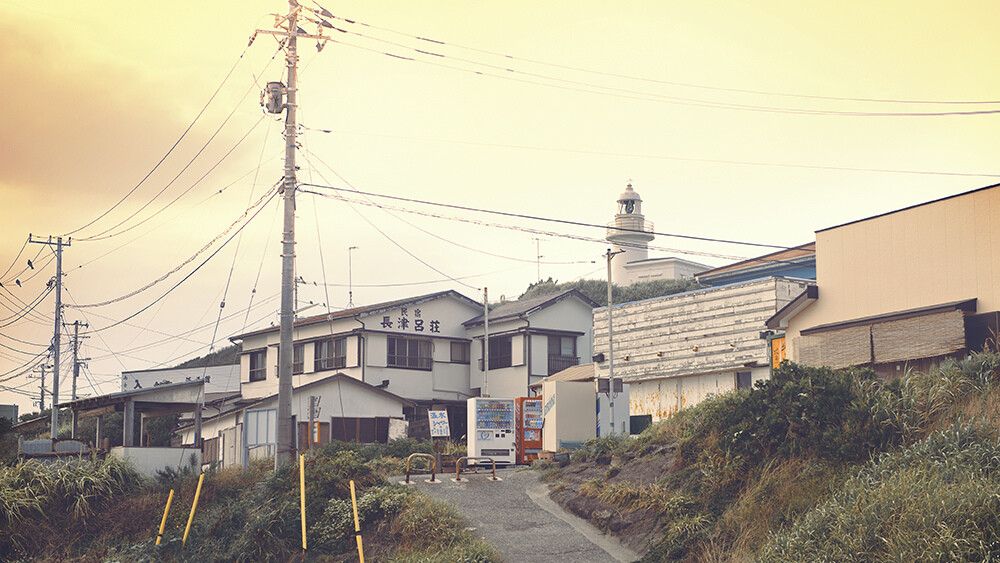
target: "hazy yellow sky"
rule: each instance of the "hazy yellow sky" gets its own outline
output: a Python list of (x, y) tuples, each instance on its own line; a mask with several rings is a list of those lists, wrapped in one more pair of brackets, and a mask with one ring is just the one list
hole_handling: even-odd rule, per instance
[[(996, 2), (679, 2), (408, 2), (390, 1), (325, 3), (344, 30), (319, 54), (310, 40), (301, 40), (300, 182), (600, 224), (612, 220), (617, 196), (631, 179), (657, 231), (783, 245), (807, 243), (816, 229), (999, 182), (997, 113), (932, 116), (919, 114), (1000, 111), (997, 35), (1000, 7)], [(281, 174), (281, 123), (259, 110), (259, 84), (282, 79), (283, 58), (273, 37), (261, 36), (247, 49), (254, 28), (268, 28), (288, 4), (273, 0), (147, 3), (0, 0), (0, 75), (6, 77), (0, 159), (0, 273), (0, 320), (0, 384), (37, 395), (37, 381), (17, 374), (50, 343), (54, 302), (51, 295), (23, 320), (16, 311), (41, 294), (55, 270), (48, 248), (30, 244), (17, 256), (29, 235), (74, 235), (64, 255), (66, 321), (88, 322), (95, 331), (83, 344), (90, 368), (80, 386), (84, 393), (116, 391), (120, 371), (164, 367), (208, 351), (236, 333), (276, 321), (280, 216), (273, 201), (235, 239), (179, 288), (138, 316), (115, 325), (152, 303), (215, 250), (216, 246), (150, 289), (109, 306), (74, 308), (125, 296), (177, 268), (239, 217)], [(602, 244), (555, 236), (603, 237), (600, 231), (427, 208), (430, 213), (540, 229), (552, 235), (494, 228), (301, 194), (297, 210), (298, 272), (306, 282), (299, 299), (343, 308), (347, 302), (347, 247), (353, 246), (354, 303), (363, 304), (450, 288), (476, 298), (484, 285), (495, 296), (515, 297), (537, 276), (536, 248), (540, 248), (543, 278), (603, 277)], [(652, 245), (686, 252), (676, 255), (713, 266), (725, 261), (708, 255), (752, 256), (765, 250), (658, 237)], [(83, 230), (139, 184), (195, 118), (232, 68), (232, 74), (183, 141), (153, 174), (113, 211)], [(0, 389), (0, 403), (18, 402), (27, 413), (31, 398)], [(22, 273), (29, 257), (40, 267)], [(226, 319), (215, 326), (222, 300)], [(994, 103), (905, 103), (915, 101)]]

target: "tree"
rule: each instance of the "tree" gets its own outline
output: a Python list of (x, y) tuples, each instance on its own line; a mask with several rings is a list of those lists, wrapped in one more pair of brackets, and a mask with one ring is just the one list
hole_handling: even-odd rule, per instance
[[(621, 303), (637, 301), (699, 289), (705, 287), (691, 279), (682, 278), (678, 279), (659, 280), (640, 282), (626, 286), (612, 285), (612, 297), (615, 303)], [(592, 300), (602, 306), (607, 306), (607, 282), (603, 280), (578, 280), (561, 284), (551, 278), (531, 284), (518, 298), (525, 299), (560, 293), (572, 289), (576, 289)]]

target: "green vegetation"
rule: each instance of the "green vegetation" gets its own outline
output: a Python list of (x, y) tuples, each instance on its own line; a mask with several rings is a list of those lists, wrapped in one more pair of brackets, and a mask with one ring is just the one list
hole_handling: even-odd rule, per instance
[(186, 361), (174, 367), (177, 368), (190, 368), (212, 366), (234, 365), (239, 363), (239, 356), (242, 350), (242, 344), (233, 344), (203, 356)]
[[(306, 515), (309, 549), (303, 559), (301, 544), (298, 464), (289, 464), (274, 473), (270, 459), (251, 464), (249, 470), (214, 470), (207, 472), (186, 547), (181, 542), (198, 479), (197, 470), (164, 471), (153, 481), (142, 481), (129, 466), (112, 457), (104, 461), (82, 460), (52, 465), (28, 462), (0, 469), (0, 559), (65, 560), (70, 559), (146, 561), (341, 561), (357, 559), (349, 481), (355, 481), (366, 559), (374, 561), (451, 561), (492, 562), (500, 559), (493, 549), (465, 530), (467, 524), (449, 507), (429, 499), (417, 491), (387, 481), (386, 470), (414, 451), (432, 451), (431, 443), (403, 439), (386, 445), (335, 443), (305, 455)], [(161, 546), (153, 545), (169, 490), (176, 490)]]
[[(612, 298), (616, 304), (637, 301), (699, 289), (705, 287), (689, 279), (670, 279), (639, 282), (626, 286), (619, 286), (612, 283)], [(517, 299), (524, 299), (559, 293), (573, 289), (576, 289), (601, 306), (607, 306), (607, 282), (603, 280), (580, 280), (564, 283), (559, 283), (551, 278), (532, 284)]]
[[(1000, 354), (986, 351), (959, 361), (947, 360), (929, 374), (908, 372), (899, 379), (884, 382), (867, 370), (836, 371), (786, 363), (768, 380), (749, 390), (714, 397), (646, 430), (638, 439), (604, 438), (591, 441), (573, 455), (574, 462), (611, 464), (602, 477), (580, 483), (578, 493), (626, 511), (643, 511), (658, 523), (659, 534), (642, 561), (885, 561), (994, 560), (1000, 557), (1000, 389)], [(639, 483), (616, 477), (627, 473), (627, 464), (659, 464), (653, 482)], [(562, 471), (554, 479), (571, 479), (572, 471)]]

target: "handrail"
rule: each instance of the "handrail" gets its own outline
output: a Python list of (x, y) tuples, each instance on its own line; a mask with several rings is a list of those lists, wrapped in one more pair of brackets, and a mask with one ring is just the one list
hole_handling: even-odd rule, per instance
[(492, 481), (498, 481), (502, 480), (496, 477), (496, 462), (493, 458), (485, 457), (465, 456), (467, 457), (462, 457), (456, 460), (456, 476), (454, 481), (459, 482), (461, 481), (461, 472), (462, 462), (466, 460), (489, 460), (492, 464)]
[(411, 462), (414, 457), (427, 458), (431, 460), (431, 478), (427, 483), (439, 483), (436, 479), (436, 459), (433, 455), (421, 453), (414, 453), (407, 457), (406, 472), (406, 480), (399, 483), (408, 485), (410, 484)]

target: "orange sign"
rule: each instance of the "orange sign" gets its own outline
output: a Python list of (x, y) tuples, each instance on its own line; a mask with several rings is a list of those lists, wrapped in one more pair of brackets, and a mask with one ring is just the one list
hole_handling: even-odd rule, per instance
[(785, 337), (781, 337), (779, 338), (775, 338), (771, 340), (771, 365), (772, 369), (777, 369), (782, 361), (786, 359)]

